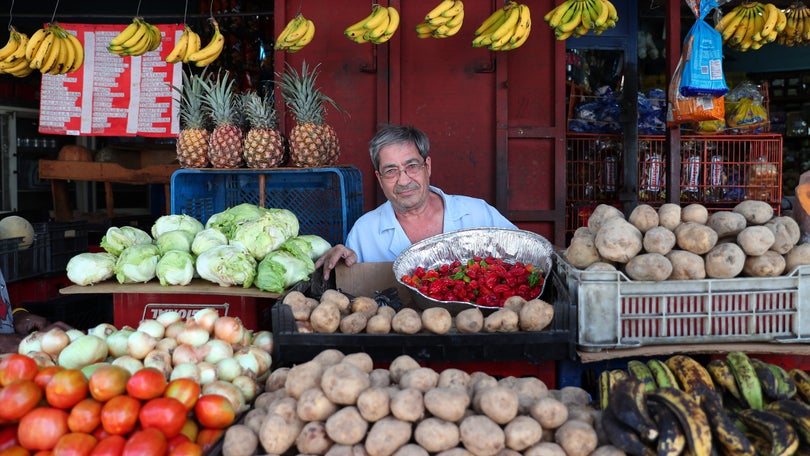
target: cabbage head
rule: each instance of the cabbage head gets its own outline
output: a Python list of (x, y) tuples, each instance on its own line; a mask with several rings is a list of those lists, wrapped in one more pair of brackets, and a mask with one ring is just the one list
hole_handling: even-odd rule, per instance
[(229, 240), (233, 238), (233, 234), (238, 226), (249, 221), (255, 220), (267, 213), (267, 209), (250, 203), (243, 203), (226, 210), (212, 215), (205, 224), (205, 228), (213, 228), (223, 233)]
[(221, 232), (213, 228), (206, 228), (196, 234), (191, 246), (191, 252), (195, 255), (199, 255), (210, 248), (221, 245), (228, 245), (228, 238)]
[(276, 219), (268, 216), (263, 216), (258, 219), (246, 222), (237, 227), (231, 240), (231, 244), (237, 244), (243, 246), (256, 260), (260, 261), (269, 253), (277, 249), (289, 238), (286, 227), (280, 225)]
[(177, 250), (187, 252), (191, 252), (191, 248), (195, 235), (188, 231), (178, 229), (164, 232), (156, 238), (156, 244), (161, 255), (165, 255), (168, 251)]
[(271, 208), (267, 210), (269, 216), (274, 220), (276, 225), (280, 226), (284, 234), (287, 238), (294, 237), (299, 234), (300, 225), (297, 216), (292, 211), (281, 208)]
[(309, 279), (309, 277), (315, 270), (313, 261), (307, 256), (302, 257), (285, 250), (276, 250), (268, 254), (259, 263), (257, 270), (256, 285), (259, 289), (270, 292), (281, 293), (289, 287), (301, 281)]
[(187, 251), (175, 250), (170, 250), (161, 256), (156, 266), (156, 275), (159, 280), (161, 285), (186, 285), (190, 283), (196, 273), (194, 256)]
[(160, 256), (159, 251), (157, 246), (153, 244), (136, 244), (125, 249), (118, 258), (114, 269), (118, 283), (140, 283), (147, 282), (155, 277), (156, 273), (156, 266)]
[(177, 230), (182, 230), (191, 233), (192, 237), (204, 229), (203, 224), (198, 220), (192, 216), (184, 214), (173, 214), (171, 215), (164, 215), (157, 218), (151, 229), (151, 234), (154, 239), (158, 239), (165, 232)]
[(90, 285), (107, 280), (113, 276), (117, 257), (109, 252), (84, 252), (71, 257), (66, 266), (66, 271), (68, 279), (75, 284), (83, 286)]
[(147, 232), (136, 227), (126, 225), (121, 227), (110, 227), (100, 241), (100, 246), (106, 251), (114, 255), (118, 256), (122, 253), (124, 249), (133, 245), (144, 244), (149, 244), (153, 243), (153, 238)]
[(290, 251), (290, 252), (300, 256), (304, 255), (307, 256), (314, 261), (319, 258), (331, 248), (331, 244), (320, 236), (309, 234), (311, 235), (300, 235), (291, 238), (284, 242), (279, 248), (280, 249)]
[(220, 245), (207, 250), (198, 256), (196, 262), (196, 268), (200, 277), (211, 282), (224, 286), (241, 285), (245, 288), (249, 288), (255, 279), (257, 263), (254, 257), (244, 249), (234, 245)]

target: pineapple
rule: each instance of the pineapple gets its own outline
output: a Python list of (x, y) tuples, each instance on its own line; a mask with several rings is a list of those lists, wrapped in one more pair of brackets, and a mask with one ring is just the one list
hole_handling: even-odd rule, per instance
[(277, 128), (277, 114), (268, 95), (261, 96), (253, 90), (242, 95), (242, 107), (250, 128), (245, 138), (243, 154), (247, 166), (251, 168), (271, 168), (283, 165), (286, 159), (283, 138), (281, 133)]
[(339, 156), (340, 150), (337, 136), (333, 128), (324, 122), (325, 102), (329, 102), (338, 110), (343, 111), (333, 100), (321, 92), (315, 85), (318, 74), (318, 64), (310, 70), (304, 61), (300, 75), (288, 62), (286, 71), (280, 75), (279, 85), (287, 107), (291, 112), (296, 122), (288, 137), (290, 160), (293, 167), (314, 167), (335, 164)]
[(214, 124), (214, 128), (209, 139), (209, 158), (214, 168), (237, 168), (243, 165), (243, 154), (242, 154), (244, 134), (238, 123), (239, 114), (238, 103), (238, 98), (235, 92), (235, 83), (229, 76), (229, 71), (221, 72), (212, 80), (208, 81), (204, 98), (206, 110)]
[(191, 75), (183, 72), (183, 88), (172, 87), (179, 93), (179, 114), (181, 127), (176, 146), (178, 163), (184, 168), (204, 168), (209, 166), (208, 142), (210, 133), (206, 127), (206, 117), (203, 107), (203, 94), (206, 84), (203, 75)]

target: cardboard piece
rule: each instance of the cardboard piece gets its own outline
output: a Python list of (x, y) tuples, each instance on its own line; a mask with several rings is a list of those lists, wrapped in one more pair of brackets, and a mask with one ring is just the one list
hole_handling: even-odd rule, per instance
[(375, 262), (359, 263), (348, 267), (341, 261), (334, 270), (337, 289), (355, 296), (374, 297), (380, 291), (396, 285), (402, 303), (407, 304), (411, 302), (411, 295), (409, 289), (401, 285), (394, 277), (392, 262)]

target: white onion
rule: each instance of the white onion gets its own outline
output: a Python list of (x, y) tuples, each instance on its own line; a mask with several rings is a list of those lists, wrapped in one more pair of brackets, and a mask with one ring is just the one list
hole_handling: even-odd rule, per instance
[(252, 377), (241, 375), (234, 378), (231, 383), (238, 387), (242, 393), (244, 398), (247, 403), (251, 403), (259, 393), (259, 385)]
[(203, 361), (198, 364), (197, 367), (199, 371), (199, 384), (202, 385), (209, 383), (217, 379), (216, 367), (213, 363)]
[(80, 337), (72, 342), (61, 351), (58, 357), (57, 364), (68, 369), (79, 369), (90, 364), (103, 361), (108, 357), (108, 347), (104, 339), (97, 336), (88, 334)]
[(174, 349), (179, 345), (176, 339), (167, 337), (164, 337), (158, 341), (155, 348), (172, 353)]
[(234, 353), (233, 347), (228, 343), (219, 339), (210, 339), (204, 346), (205, 350), (204, 355), (204, 361), (215, 364), (222, 359), (227, 358), (232, 358)]
[(42, 351), (52, 356), (56, 356), (71, 342), (69, 337), (63, 329), (56, 327), (54, 327), (45, 332), (42, 336), (40, 343)]
[(148, 353), (154, 349), (157, 343), (157, 339), (142, 331), (137, 330), (131, 333), (127, 339), (127, 353), (137, 359), (144, 359)]
[(122, 367), (128, 371), (132, 374), (144, 368), (143, 361), (136, 359), (129, 355), (124, 355), (114, 359), (111, 364), (116, 365)]
[(33, 331), (22, 339), (18, 346), (18, 354), (27, 354), (33, 352), (41, 352), (41, 340), (44, 333), (40, 331)]
[(225, 358), (216, 363), (216, 374), (218, 380), (229, 381), (242, 374), (242, 368), (239, 362), (233, 358)]
[(232, 405), (236, 413), (240, 413), (246, 410), (247, 407), (243, 393), (239, 388), (230, 382), (219, 380), (215, 380), (202, 386), (201, 393), (202, 395), (211, 394), (217, 394), (227, 398)]
[(260, 348), (269, 353), (273, 353), (273, 347), (274, 341), (272, 332), (265, 330), (260, 330), (253, 334), (251, 344)]
[(84, 332), (78, 329), (72, 328), (66, 331), (66, 332), (69, 337), (71, 342), (75, 340), (79, 337), (86, 334)]
[(102, 339), (104, 339), (118, 329), (115, 326), (109, 323), (101, 323), (96, 326), (90, 329), (88, 332), (89, 335), (94, 335)]
[(165, 328), (174, 323), (182, 320), (181, 314), (177, 311), (170, 310), (166, 311), (160, 313), (155, 319), (162, 324)]
[(171, 356), (168, 352), (154, 349), (152, 350), (144, 357), (143, 362), (144, 367), (151, 367), (160, 370), (164, 375), (164, 377), (168, 379), (172, 369), (172, 360)]
[(184, 326), (177, 335), (178, 344), (187, 344), (194, 347), (198, 347), (206, 343), (210, 338), (210, 333), (199, 323), (192, 321), (187, 321)]
[(29, 351), (26, 355), (34, 360), (39, 368), (41, 369), (45, 367), (52, 366), (56, 365), (56, 362), (52, 356), (42, 351)]
[(206, 307), (199, 310), (193, 314), (193, 320), (199, 324), (204, 328), (210, 333), (213, 331), (214, 323), (219, 317), (218, 311), (210, 307)]
[(235, 344), (241, 342), (245, 334), (245, 329), (241, 322), (238, 318), (229, 316), (223, 316), (215, 320), (213, 330), (214, 337), (217, 339), (223, 340), (231, 344)]
[(261, 375), (269, 370), (272, 364), (272, 359), (270, 353), (258, 347), (254, 346), (249, 346), (242, 349), (247, 352), (255, 355), (259, 363), (259, 371), (257, 372), (257, 376), (261, 376)]
[(156, 320), (152, 319), (145, 319), (140, 322), (137, 329), (138, 330), (145, 332), (155, 338), (160, 339), (164, 337), (165, 327), (161, 323)]
[(164, 333), (164, 337), (174, 338), (176, 339), (179, 333), (185, 326), (185, 321), (179, 320), (174, 322), (167, 326)]
[(174, 380), (180, 378), (185, 378), (190, 379), (196, 382), (196, 383), (200, 383), (200, 373), (197, 365), (192, 363), (187, 362), (185, 363), (176, 364), (172, 370), (169, 379)]
[(246, 329), (243, 333), (243, 334), (240, 340), (235, 344), (233, 344), (239, 348), (244, 347), (250, 345), (251, 339), (252, 341), (251, 331), (250, 331)]
[(105, 339), (108, 346), (110, 355), (116, 358), (128, 354), (127, 346), (128, 338), (135, 331), (131, 329), (122, 329), (114, 332)]
[(190, 345), (180, 343), (172, 352), (172, 363), (174, 366), (185, 363), (191, 363), (195, 364), (202, 360), (199, 353), (196, 348)]

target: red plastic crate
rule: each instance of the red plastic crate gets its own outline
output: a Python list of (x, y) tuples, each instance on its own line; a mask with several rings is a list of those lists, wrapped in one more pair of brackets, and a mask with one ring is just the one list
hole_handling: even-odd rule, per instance
[(238, 316), (246, 328), (253, 330), (271, 330), (271, 308), (276, 300), (272, 298), (259, 298), (248, 296), (241, 296), (198, 294), (156, 293), (114, 293), (113, 300), (114, 325), (119, 328), (126, 326), (137, 327), (140, 321), (144, 319), (152, 319), (163, 312), (172, 310), (180, 312), (181, 316), (187, 318), (203, 308), (212, 308), (217, 310), (220, 316)]

